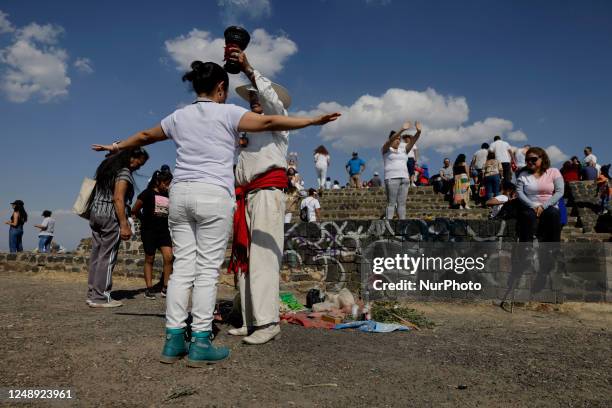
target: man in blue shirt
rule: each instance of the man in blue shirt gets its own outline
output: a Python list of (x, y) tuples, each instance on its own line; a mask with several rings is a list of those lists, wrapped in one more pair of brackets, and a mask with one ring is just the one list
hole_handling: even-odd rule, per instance
[(349, 182), (352, 187), (357, 188), (361, 188), (361, 181), (360, 177), (361, 173), (365, 170), (365, 161), (358, 157), (358, 152), (353, 152), (352, 157), (347, 163), (345, 167), (350, 177)]

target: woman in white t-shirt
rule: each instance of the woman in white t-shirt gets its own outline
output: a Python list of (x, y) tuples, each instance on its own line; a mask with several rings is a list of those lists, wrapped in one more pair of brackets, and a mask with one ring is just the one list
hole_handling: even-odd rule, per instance
[(325, 187), (325, 183), (327, 174), (327, 170), (330, 163), (330, 157), (329, 153), (326, 148), (322, 144), (314, 150), (314, 157), (315, 167), (317, 175), (318, 189), (321, 190)]
[(398, 219), (405, 219), (406, 215), (406, 199), (410, 183), (409, 178), (409, 174), (407, 165), (409, 152), (419, 138), (421, 133), (421, 126), (419, 122), (415, 123), (416, 132), (414, 136), (409, 137), (402, 141), (402, 133), (411, 128), (411, 123), (406, 121), (398, 132), (391, 131), (388, 139), (382, 147), (381, 151), (383, 156), (385, 177), (385, 187), (387, 199), (386, 216), (387, 219), (393, 219), (396, 207)]
[(49, 253), (54, 234), (55, 219), (51, 218), (52, 212), (48, 210), (44, 210), (42, 214), (43, 219), (42, 223), (34, 226), (40, 230), (38, 237), (39, 237), (39, 242), (38, 249), (40, 253)]
[[(125, 140), (108, 145), (93, 145), (93, 150), (114, 152), (170, 139), (175, 143), (177, 156), (173, 181), (170, 190), (169, 225), (171, 232), (175, 259), (173, 273), (168, 284), (166, 318), (166, 341), (160, 358), (163, 363), (172, 363), (188, 354), (188, 366), (199, 367), (225, 358), (230, 354), (227, 347), (214, 347), (210, 344), (219, 270), (223, 262), (235, 205), (233, 163), (236, 146), (241, 132), (284, 131), (325, 124), (341, 116), (337, 113), (311, 118), (301, 118), (273, 115), (259, 115), (236, 105), (225, 103), (228, 94), (229, 78), (221, 66), (212, 62), (193, 61), (189, 72), (182, 79), (191, 83), (198, 98), (193, 103), (177, 110), (165, 118), (156, 127), (139, 132)], [(188, 351), (184, 340), (190, 293), (192, 297), (191, 344)]]

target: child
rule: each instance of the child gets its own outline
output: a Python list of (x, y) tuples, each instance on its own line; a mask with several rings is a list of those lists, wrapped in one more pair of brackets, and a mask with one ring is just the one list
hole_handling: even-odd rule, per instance
[[(503, 206), (509, 207), (509, 203), (516, 198), (516, 187), (513, 183), (509, 182), (504, 182), (502, 185), (502, 194), (496, 196), (486, 201), (486, 206), (492, 207), (490, 218), (502, 217), (501, 211)], [(510, 218), (505, 216), (502, 218)]]

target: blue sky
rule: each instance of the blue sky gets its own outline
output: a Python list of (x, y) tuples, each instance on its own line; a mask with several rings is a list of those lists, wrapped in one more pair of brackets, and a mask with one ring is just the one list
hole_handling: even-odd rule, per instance
[[(58, 210), (57, 240), (70, 249), (89, 232), (86, 222), (68, 214), (83, 177), (92, 175), (102, 156), (89, 150), (90, 143), (107, 143), (158, 123), (161, 118), (193, 98), (188, 88), (179, 81), (183, 68), (195, 57), (204, 60), (218, 58), (223, 30), (230, 22), (244, 25), (254, 36), (247, 52), (255, 67), (290, 90), (294, 103), (292, 113), (311, 113), (340, 108), (345, 116), (331, 127), (302, 130), (292, 136), (289, 150), (299, 152), (301, 172), (309, 185), (315, 183), (311, 151), (322, 142), (332, 151), (331, 177), (345, 182), (344, 163), (354, 149), (370, 164), (366, 176), (382, 168), (378, 149), (391, 128), (396, 128), (406, 119), (420, 119), (426, 128), (419, 144), (430, 168), (438, 168), (443, 156), (471, 155), (478, 145), (500, 133), (514, 145), (528, 143), (545, 147), (556, 161), (581, 152), (584, 145), (591, 144), (601, 164), (612, 160), (610, 125), (612, 114), (612, 1), (366, 1), (320, 1), (228, 0), (189, 2), (179, 6), (159, 1), (56, 2), (4, 0), (0, 6), (0, 118), (3, 124), (0, 169), (0, 218), (7, 219), (12, 200), (24, 199), (33, 221), (26, 226), (25, 247), (33, 248), (36, 234), (33, 225), (43, 209)], [(148, 148), (152, 157), (136, 182), (143, 188), (149, 175), (163, 163), (175, 163), (172, 142)], [(229, 81), (235, 85), (244, 79), (233, 75)], [(0, 249), (7, 249), (8, 238), (0, 240)]]

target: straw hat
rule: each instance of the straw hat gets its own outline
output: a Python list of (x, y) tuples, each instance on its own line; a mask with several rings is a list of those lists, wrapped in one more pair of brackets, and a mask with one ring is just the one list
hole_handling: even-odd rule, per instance
[[(285, 109), (288, 109), (291, 103), (291, 97), (289, 94), (287, 89), (280, 85), (272, 82), (272, 87), (277, 94), (280, 100), (283, 104)], [(237, 94), (248, 102), (249, 102), (249, 91), (258, 92), (257, 88), (251, 85), (243, 85), (236, 88), (235, 90)]]

